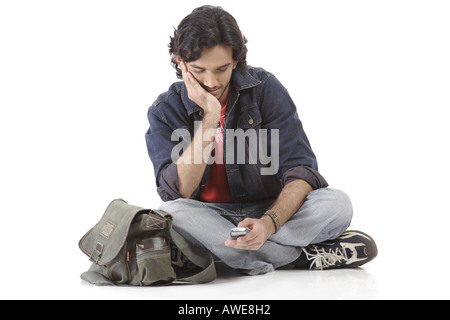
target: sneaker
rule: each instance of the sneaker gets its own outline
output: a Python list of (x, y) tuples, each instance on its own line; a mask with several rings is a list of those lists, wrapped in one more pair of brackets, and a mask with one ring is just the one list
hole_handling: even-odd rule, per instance
[(303, 253), (295, 263), (296, 267), (309, 267), (310, 270), (319, 270), (339, 268), (350, 268), (359, 267), (371, 261), (377, 256), (378, 252), (376, 244), (374, 240), (366, 234), (359, 231), (345, 231), (340, 237), (319, 244), (315, 244), (302, 248)]

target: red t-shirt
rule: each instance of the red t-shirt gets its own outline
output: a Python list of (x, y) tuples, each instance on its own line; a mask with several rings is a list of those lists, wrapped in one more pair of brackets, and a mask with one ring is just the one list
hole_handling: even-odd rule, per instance
[(215, 158), (216, 160), (210, 167), (209, 177), (204, 190), (200, 196), (200, 200), (205, 202), (222, 203), (226, 203), (234, 201), (230, 190), (227, 177), (223, 152), (223, 140), (226, 114), (228, 103), (221, 109), (220, 125), (217, 129), (216, 133), (214, 151), (218, 153)]

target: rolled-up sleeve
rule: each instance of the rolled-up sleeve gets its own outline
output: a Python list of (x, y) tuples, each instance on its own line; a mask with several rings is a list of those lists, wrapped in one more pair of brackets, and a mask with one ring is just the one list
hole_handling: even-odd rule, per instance
[(293, 181), (298, 180), (303, 180), (309, 183), (310, 186), (315, 190), (328, 187), (328, 183), (319, 172), (311, 168), (304, 166), (295, 167), (290, 169), (286, 171), (282, 178), (282, 185), (283, 187)]
[(157, 189), (159, 195), (163, 201), (170, 201), (182, 197), (179, 191), (179, 185), (178, 180), (177, 167), (175, 163), (173, 163), (171, 155), (173, 149), (177, 142), (172, 141), (171, 137), (173, 131), (167, 124), (159, 113), (155, 106), (149, 108), (148, 114), (149, 128), (145, 136), (146, 140), (147, 148), (148, 153), (153, 164), (156, 179)]
[(328, 183), (318, 171), (318, 165), (316, 157), (312, 149), (298, 114), (297, 109), (287, 90), (273, 75), (269, 75), (261, 93), (261, 110), (263, 121), (263, 128), (271, 130), (275, 129), (279, 131), (279, 139), (278, 143), (279, 151), (279, 169), (277, 176), (280, 180), (283, 187), (289, 183), (296, 180), (303, 180), (309, 183), (314, 190), (322, 188), (328, 187)]

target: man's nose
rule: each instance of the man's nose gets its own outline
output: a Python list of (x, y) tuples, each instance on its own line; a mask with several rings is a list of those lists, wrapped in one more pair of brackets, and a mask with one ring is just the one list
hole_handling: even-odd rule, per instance
[(207, 72), (204, 77), (203, 82), (204, 86), (210, 89), (213, 89), (219, 86), (219, 82), (215, 76), (215, 75), (209, 72)]

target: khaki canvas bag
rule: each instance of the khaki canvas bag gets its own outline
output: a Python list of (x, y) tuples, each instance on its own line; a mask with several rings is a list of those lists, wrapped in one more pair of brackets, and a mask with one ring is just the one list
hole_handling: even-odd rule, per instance
[(198, 283), (206, 283), (217, 279), (213, 257), (209, 253), (188, 243), (182, 236), (172, 229), (172, 215), (160, 210), (151, 210), (127, 204), (124, 200), (118, 199), (111, 202), (99, 223), (83, 236), (79, 243), (79, 247), (89, 258), (93, 264), (89, 270), (81, 275), (82, 279), (88, 282), (99, 286), (106, 285), (125, 285), (144, 286), (169, 284), (175, 281)]

